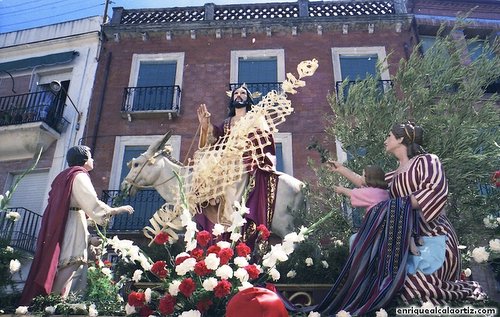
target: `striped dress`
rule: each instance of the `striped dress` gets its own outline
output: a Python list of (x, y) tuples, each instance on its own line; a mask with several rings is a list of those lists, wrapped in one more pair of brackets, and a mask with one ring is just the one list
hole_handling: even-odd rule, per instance
[(442, 305), (451, 300), (458, 300), (467, 298), (477, 294), (481, 287), (475, 282), (465, 282), (459, 280), (461, 269), (458, 241), (455, 231), (445, 214), (445, 205), (447, 201), (448, 186), (444, 171), (439, 158), (432, 154), (424, 154), (414, 157), (408, 162), (407, 169), (398, 173), (394, 171), (386, 174), (386, 179), (390, 185), (390, 193), (393, 198), (414, 195), (421, 208), (421, 216), (419, 220), (420, 235), (429, 236), (446, 235), (446, 254), (443, 266), (431, 275), (425, 275), (419, 271), (414, 275), (408, 274), (401, 292), (402, 299), (406, 302), (423, 301), (429, 301), (436, 305)]

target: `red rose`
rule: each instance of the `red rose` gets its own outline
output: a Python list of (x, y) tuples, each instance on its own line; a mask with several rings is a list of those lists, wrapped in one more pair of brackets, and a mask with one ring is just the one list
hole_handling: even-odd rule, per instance
[(175, 264), (177, 265), (180, 265), (183, 261), (191, 257), (189, 256), (179, 256), (181, 257), (177, 257), (175, 260)]
[(196, 249), (192, 250), (190, 254), (194, 258), (198, 261), (202, 259), (203, 259), (204, 252), (203, 250), (199, 248), (194, 248)]
[(194, 272), (199, 276), (204, 276), (212, 272), (212, 270), (208, 269), (206, 266), (205, 262), (203, 260), (198, 262), (195, 265)]
[(201, 312), (202, 314), (208, 311), (208, 310), (213, 303), (210, 299), (206, 298), (199, 301), (196, 305), (197, 310)]
[(163, 315), (168, 315), (173, 314), (175, 305), (176, 303), (176, 298), (169, 294), (167, 294), (161, 298), (159, 302), (159, 306), (158, 308)]
[(224, 248), (219, 252), (220, 264), (221, 265), (227, 264), (234, 254), (234, 252), (232, 249), (228, 248)]
[(109, 267), (113, 266), (112, 265), (112, 263), (108, 260), (104, 260), (103, 262), (104, 266)]
[(152, 266), (150, 271), (154, 274), (160, 278), (164, 278), (168, 275), (168, 271), (166, 268), (166, 262), (164, 261), (156, 261)]
[(251, 253), (251, 249), (245, 243), (241, 242), (236, 246), (236, 251), (239, 257), (245, 257)]
[(230, 294), (232, 285), (229, 281), (225, 280), (222, 280), (218, 282), (214, 289), (215, 297), (220, 298), (222, 298)]
[(142, 317), (147, 317), (154, 314), (154, 311), (150, 308), (147, 306), (145, 305), (141, 307), (139, 311), (139, 315)]
[(213, 245), (211, 246), (207, 249), (207, 255), (211, 253), (215, 253), (217, 256), (221, 249), (220, 247), (216, 245)]
[(270, 234), (269, 230), (268, 229), (265, 225), (261, 224), (255, 229), (260, 232), (260, 236), (262, 240), (267, 240), (269, 238)]
[(145, 301), (145, 294), (142, 292), (134, 292), (132, 291), (128, 296), (128, 303), (130, 306), (141, 307), (144, 305)]
[(258, 278), (259, 274), (260, 274), (260, 270), (253, 264), (243, 267), (247, 272), (249, 274), (249, 278), (251, 279), (255, 279)]
[(200, 231), (196, 236), (197, 241), (200, 246), (203, 247), (207, 246), (208, 243), (212, 238), (211, 234), (207, 231), (203, 230), (205, 231)]
[(154, 241), (157, 244), (162, 245), (168, 242), (169, 240), (169, 236), (167, 232), (162, 231), (157, 235), (155, 236)]
[(183, 280), (179, 286), (179, 291), (185, 296), (189, 298), (196, 289), (196, 287), (195, 283), (192, 278), (187, 278)]

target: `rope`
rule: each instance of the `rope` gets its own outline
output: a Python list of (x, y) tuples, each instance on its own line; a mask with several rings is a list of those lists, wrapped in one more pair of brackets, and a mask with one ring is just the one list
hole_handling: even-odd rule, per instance
[(187, 153), (184, 161), (183, 164), (184, 165), (186, 166), (188, 164), (186, 164), (189, 159), (193, 145), (200, 132), (201, 128), (201, 124), (200, 122), (193, 138)]

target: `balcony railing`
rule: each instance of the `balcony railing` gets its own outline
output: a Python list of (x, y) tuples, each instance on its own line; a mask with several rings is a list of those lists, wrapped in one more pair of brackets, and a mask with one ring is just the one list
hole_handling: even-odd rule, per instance
[[(337, 100), (339, 100), (342, 96), (344, 99), (348, 97), (349, 90), (352, 86), (358, 83), (362, 82), (362, 80), (357, 80), (355, 81), (347, 81), (347, 83), (341, 90), (343, 81), (336, 81), (335, 84), (335, 88), (337, 96)], [(392, 88), (393, 84), (392, 80), (378, 80), (378, 88), (380, 92), (381, 93), (382, 93)]]
[(282, 83), (280, 82), (267, 82), (263, 83), (231, 83), (229, 84), (229, 88), (231, 91), (245, 84), (247, 88), (252, 94), (255, 93), (261, 93), (261, 97), (255, 98), (254, 97), (254, 102), (256, 103), (260, 101), (262, 97), (266, 95), (269, 91), (275, 90), (279, 93), (282, 89)]
[(44, 122), (60, 134), (64, 128), (68, 124), (67, 120), (63, 118), (64, 104), (60, 96), (48, 91), (39, 92), (0, 97), (0, 126), (28, 123), (31, 122)]
[[(114, 217), (108, 231), (111, 232), (135, 232), (142, 231), (143, 228), (150, 225), (149, 220), (154, 214), (166, 201), (154, 190), (140, 190), (135, 196), (126, 198), (120, 203), (124, 205), (131, 205), (134, 209), (134, 214), (121, 214)], [(101, 199), (111, 205), (113, 200), (118, 194), (120, 190), (105, 190)]]
[[(0, 212), (0, 239), (8, 240), (10, 246), (28, 252), (35, 253), (36, 243), (41, 222), (42, 216), (25, 208), (19, 207), (17, 208), (9, 208), (4, 212)], [(6, 218), (7, 212), (15, 212), (19, 213), (21, 217), (18, 221), (14, 222)]]
[(122, 106), (122, 112), (128, 113), (143, 112), (166, 112), (178, 114), (180, 110), (181, 88), (177, 85), (173, 86), (162, 86), (140, 87), (125, 87)]

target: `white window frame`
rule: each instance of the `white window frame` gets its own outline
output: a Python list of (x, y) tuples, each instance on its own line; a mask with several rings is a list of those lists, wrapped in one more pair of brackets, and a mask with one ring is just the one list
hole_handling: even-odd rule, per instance
[(185, 52), (177, 52), (175, 53), (170, 53), (148, 54), (133, 54), (130, 77), (129, 80), (129, 87), (135, 87), (137, 83), (139, 72), (141, 62), (154, 61), (174, 61), (177, 63), (175, 80), (175, 84), (182, 88), (182, 82), (184, 66)]
[(285, 79), (285, 68), (284, 49), (265, 49), (261, 50), (235, 50), (231, 51), (231, 60), (230, 79), (230, 83), (238, 83), (239, 65), (239, 58), (253, 58), (272, 57), (276, 57), (277, 61), (277, 79), (281, 84)]
[[(387, 56), (386, 51), (384, 46), (373, 46), (371, 47), (336, 47), (332, 48), (332, 55), (334, 78), (334, 82), (341, 81), (343, 80), (340, 61), (340, 57), (343, 55), (351, 56), (355, 56), (378, 55), (378, 61), (382, 61), (381, 80), (390, 80), (390, 76), (387, 62), (386, 58)], [(342, 148), (342, 144), (340, 140), (336, 140), (336, 144), (337, 158), (340, 162), (344, 162), (347, 158), (347, 154)], [(388, 89), (388, 85), (384, 85), (384, 89)]]
[(293, 176), (293, 150), (292, 133), (288, 132), (279, 132), (274, 134), (274, 139), (275, 143), (280, 143), (282, 146), (282, 151), (283, 163), (284, 173)]
[[(120, 175), (122, 164), (124, 157), (124, 151), (126, 146), (148, 146), (153, 143), (161, 139), (163, 135), (141, 135), (137, 136), (118, 136), (115, 138), (115, 142), (110, 181), (109, 184), (109, 190), (115, 190), (120, 188)], [(168, 144), (172, 146), (172, 157), (178, 160), (180, 156), (181, 136), (179, 135), (172, 135), (168, 141), (167, 145)]]

